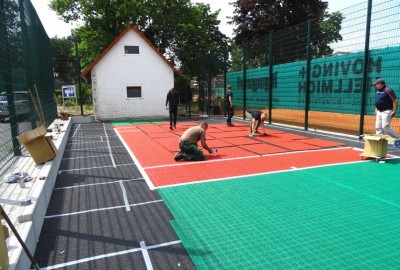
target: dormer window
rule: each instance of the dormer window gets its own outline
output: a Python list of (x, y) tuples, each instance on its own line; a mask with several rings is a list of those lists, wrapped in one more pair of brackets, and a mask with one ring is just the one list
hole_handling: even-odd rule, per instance
[(126, 54), (139, 54), (139, 46), (124, 46), (125, 55)]

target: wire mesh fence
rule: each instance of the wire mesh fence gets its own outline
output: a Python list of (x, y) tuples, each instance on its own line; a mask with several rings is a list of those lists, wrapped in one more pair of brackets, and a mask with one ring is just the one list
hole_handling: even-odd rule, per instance
[(0, 162), (1, 168), (5, 168), (4, 164), (10, 161), (13, 156), (19, 156), (24, 154), (24, 150), (17, 140), (17, 136), (22, 133), (33, 129), (43, 124), (47, 127), (57, 116), (57, 106), (54, 94), (54, 85), (51, 56), (51, 48), (49, 39), (30, 1), (26, 0), (13, 1), (9, 0), (0, 1), (0, 109)]
[[(231, 67), (227, 75), (227, 83), (231, 85), (236, 107), (236, 115), (241, 115), (247, 108), (257, 108), (269, 113), (269, 122), (295, 125), (309, 129), (319, 129), (343, 132), (355, 135), (375, 132), (374, 117), (375, 88), (373, 82), (378, 78), (384, 78), (388, 86), (396, 90), (400, 90), (399, 73), (399, 36), (398, 13), (399, 0), (393, 1), (380, 1), (370, 5), (365, 2), (337, 12), (330, 17), (315, 19), (234, 47), (231, 53)], [(400, 122), (395, 118), (392, 125), (398, 130)]]
[[(195, 114), (225, 114), (223, 97), (227, 83), (231, 85), (235, 107), (235, 115), (245, 117), (244, 111), (249, 108), (257, 108), (268, 112), (269, 122), (297, 125), (306, 129), (323, 129), (353, 134), (374, 133), (374, 100), (375, 90), (372, 83), (377, 77), (385, 78), (387, 85), (396, 91), (400, 89), (399, 73), (400, 41), (398, 18), (398, 10), (400, 0), (385, 0), (377, 2), (367, 1), (321, 18), (311, 20), (239, 45), (232, 45), (230, 52), (230, 59), (225, 62), (227, 72), (216, 79), (209, 76), (212, 62), (209, 58), (201, 69), (205, 75), (190, 87), (185, 84), (180, 91), (184, 98), (183, 111)], [(50, 42), (36, 13), (29, 0), (6, 0), (0, 2), (0, 36), (0, 65), (0, 162), (7, 162), (12, 156), (24, 154), (16, 137), (23, 132), (34, 128), (42, 124), (49, 125), (57, 115), (57, 99), (64, 111), (67, 106), (60, 99), (60, 94), (55, 95), (57, 89), (64, 85), (81, 85), (76, 83), (79, 78), (79, 62), (69, 54), (52, 55)], [(75, 100), (68, 100), (75, 113), (83, 112)], [(397, 131), (400, 127), (400, 123), (396, 118), (392, 125)], [(71, 38), (69, 50), (74, 50), (74, 42)]]

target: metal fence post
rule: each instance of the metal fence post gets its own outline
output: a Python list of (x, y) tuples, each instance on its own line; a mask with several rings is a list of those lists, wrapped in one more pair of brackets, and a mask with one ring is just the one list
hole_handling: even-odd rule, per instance
[(269, 37), (269, 105), (268, 103), (269, 111), (268, 116), (269, 120), (268, 121), (270, 125), (272, 122), (272, 107), (273, 105), (272, 100), (273, 96), (272, 92), (273, 86), (273, 32), (270, 32)]
[[(225, 98), (227, 83), (227, 68), (228, 52), (228, 46), (226, 43), (224, 54), (224, 96)], [(225, 108), (223, 108), (224, 112), (224, 116), (228, 115), (227, 114), (225, 106), (225, 104), (221, 105)]]
[[(5, 38), (0, 39), (0, 45), (4, 46), (5, 50), (0, 50), (0, 58), (5, 60), (1, 66), (3, 70), (3, 79), (5, 85), (13, 85), (12, 80), (10, 60), (9, 45), (8, 38), (6, 35), (6, 24), (4, 20), (4, 15), (3, 13), (5, 10), (3, 1), (1, 1), (0, 8), (0, 35)], [(12, 140), (13, 148), (13, 154), (16, 156), (20, 156), (22, 155), (19, 142), (16, 137), (18, 136), (18, 128), (16, 117), (10, 117), (10, 123)], [(7, 86), (7, 97), (12, 96), (12, 88)], [(8, 101), (11, 102), (11, 100)]]
[(246, 111), (246, 107), (247, 89), (247, 64), (246, 66), (247, 58), (247, 53), (245, 43), (243, 43), (243, 81), (243, 119), (247, 118), (246, 117), (245, 113)]
[(191, 107), (192, 97), (193, 99), (192, 95), (190, 83), (189, 83), (187, 87), (188, 91), (188, 96), (187, 94), (188, 100), (188, 106), (189, 114), (189, 118), (191, 118)]
[(371, 18), (372, 4), (372, 0), (369, 0), (368, 3), (367, 15), (366, 28), (365, 41), (364, 56), (363, 75), (362, 90), (361, 103), (360, 114), (359, 133), (359, 137), (361, 140), (361, 136), (364, 132), (364, 118), (366, 103), (367, 105), (366, 99), (367, 93), (366, 95), (367, 90), (368, 72), (369, 52), (370, 32)]
[(81, 84), (81, 79), (80, 74), (81, 70), (79, 54), (78, 47), (78, 37), (75, 32), (74, 39), (74, 44), (76, 55), (76, 67), (77, 71), (76, 72), (78, 88), (79, 97), (79, 101), (80, 105), (81, 115), (83, 115), (83, 96)]
[(211, 65), (211, 53), (209, 53), (208, 56), (208, 89), (207, 93), (208, 98), (207, 111), (207, 115), (210, 116), (211, 114), (211, 99), (212, 91), (211, 93), (212, 84)]
[(310, 100), (310, 88), (311, 60), (312, 56), (311, 45), (312, 39), (311, 41), (312, 29), (312, 21), (310, 18), (308, 21), (307, 42), (307, 57), (306, 78), (306, 89), (305, 110), (305, 118), (304, 129), (308, 131), (308, 120), (309, 116)]

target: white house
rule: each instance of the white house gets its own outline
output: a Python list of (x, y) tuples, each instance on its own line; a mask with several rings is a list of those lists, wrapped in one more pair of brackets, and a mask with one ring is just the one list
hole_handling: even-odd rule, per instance
[(165, 109), (165, 102), (168, 91), (174, 86), (174, 74), (179, 75), (179, 73), (173, 66), (152, 44), (137, 27), (130, 25), (104, 50), (88, 68), (83, 71), (82, 75), (91, 80), (93, 95), (94, 108), (96, 119), (104, 121), (109, 120), (137, 118), (165, 117), (168, 113)]

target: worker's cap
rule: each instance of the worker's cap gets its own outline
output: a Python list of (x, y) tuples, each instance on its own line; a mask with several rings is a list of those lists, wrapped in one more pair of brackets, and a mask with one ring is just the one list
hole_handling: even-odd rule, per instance
[(374, 85), (378, 84), (382, 84), (385, 85), (385, 81), (383, 79), (379, 78), (372, 84)]

